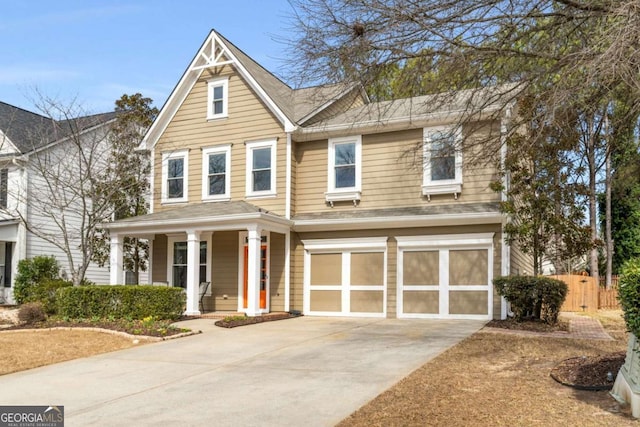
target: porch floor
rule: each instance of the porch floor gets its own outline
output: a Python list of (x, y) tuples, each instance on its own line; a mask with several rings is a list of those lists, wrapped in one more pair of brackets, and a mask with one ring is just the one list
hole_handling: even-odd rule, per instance
[[(245, 313), (241, 312), (221, 311), (215, 311), (211, 312), (205, 312), (198, 316), (191, 316), (195, 318), (214, 319), (222, 319), (229, 316), (245, 316)], [(280, 316), (286, 312), (271, 312), (260, 315), (262, 317), (273, 317)]]

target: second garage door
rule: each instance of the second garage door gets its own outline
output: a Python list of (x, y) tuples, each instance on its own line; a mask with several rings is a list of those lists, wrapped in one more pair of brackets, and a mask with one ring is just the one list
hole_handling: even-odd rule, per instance
[(493, 232), (480, 234), (397, 237), (398, 245), (397, 303), (398, 317), (411, 318), (446, 318), (469, 319), (491, 319), (493, 307), (492, 295)]

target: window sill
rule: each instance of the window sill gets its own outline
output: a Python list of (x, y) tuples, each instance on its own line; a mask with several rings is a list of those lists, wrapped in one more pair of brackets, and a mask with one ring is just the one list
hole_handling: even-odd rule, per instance
[(162, 199), (161, 202), (162, 206), (163, 205), (181, 204), (188, 203), (188, 200), (186, 199)]
[(202, 202), (227, 202), (231, 200), (231, 197), (227, 196), (224, 196), (220, 197), (204, 197), (202, 198)]
[(447, 194), (453, 194), (456, 201), (458, 198), (458, 194), (460, 194), (462, 189), (462, 183), (432, 184), (422, 185), (422, 194), (427, 197), (429, 202), (432, 195)]
[(351, 201), (353, 202), (354, 206), (356, 206), (358, 201), (360, 201), (361, 197), (361, 191), (357, 190), (353, 190), (349, 191), (341, 191), (325, 192), (325, 201), (333, 207), (334, 202)]
[(277, 193), (267, 193), (263, 194), (247, 194), (244, 198), (248, 200), (263, 199), (275, 198), (277, 197)]
[(228, 118), (228, 115), (221, 115), (219, 116), (207, 116), (206, 118), (207, 122), (217, 121)]

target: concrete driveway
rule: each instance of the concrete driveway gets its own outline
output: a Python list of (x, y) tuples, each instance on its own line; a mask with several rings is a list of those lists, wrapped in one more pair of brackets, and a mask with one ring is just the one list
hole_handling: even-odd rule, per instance
[(203, 330), (202, 334), (58, 364), (0, 377), (0, 405), (64, 405), (66, 426), (104, 425), (233, 426), (283, 425), (332, 426), (433, 357), (481, 328), (484, 321), (363, 319), (302, 317), (231, 329), (215, 328), (213, 320), (202, 319), (185, 322), (186, 327)]

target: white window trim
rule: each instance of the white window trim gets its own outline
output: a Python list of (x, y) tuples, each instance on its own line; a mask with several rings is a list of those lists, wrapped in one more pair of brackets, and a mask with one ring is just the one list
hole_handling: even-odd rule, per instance
[[(277, 195), (276, 188), (277, 140), (275, 139), (261, 141), (249, 142), (246, 143), (246, 198), (257, 198), (274, 197)], [(267, 147), (271, 149), (271, 175), (270, 190), (262, 191), (253, 191), (253, 149), (267, 148)]]
[[(172, 234), (167, 236), (167, 271), (166, 275), (167, 283), (170, 287), (173, 287), (173, 266), (174, 244), (178, 242), (186, 242), (187, 240), (186, 235), (182, 234)], [(212, 240), (213, 232), (209, 232), (207, 233), (203, 233), (200, 237), (200, 242), (206, 242), (207, 246), (206, 265), (206, 279), (210, 284), (207, 289), (206, 295), (210, 296), (212, 287), (211, 281), (212, 275)], [(201, 266), (198, 263), (198, 268)]]
[[(213, 120), (228, 117), (228, 76), (227, 78), (217, 79), (208, 81), (207, 96), (208, 101), (207, 112), (207, 120)], [(214, 88), (222, 85), (223, 91), (223, 113), (219, 114), (214, 114), (213, 107), (213, 98)]]
[(436, 126), (423, 128), (423, 175), (422, 194), (430, 200), (430, 195), (443, 194), (453, 194), (456, 200), (460, 192), (461, 194), (463, 181), (462, 173), (463, 159), (461, 147), (456, 147), (455, 154), (455, 178), (448, 180), (441, 180), (433, 181), (431, 178), (431, 152), (430, 148), (431, 142), (431, 137), (434, 133), (452, 131), (455, 139), (455, 144), (460, 145), (462, 138), (462, 132), (460, 127), (454, 129), (450, 126)]
[[(361, 181), (362, 159), (362, 135), (345, 137), (333, 138), (328, 139), (328, 157), (327, 168), (328, 186), (325, 195), (325, 200), (333, 206), (333, 202), (344, 201), (353, 201), (354, 205), (361, 199)], [(335, 177), (335, 144), (355, 143), (355, 186), (351, 187), (336, 188)]]
[[(310, 315), (352, 317), (379, 317), (386, 318), (387, 312), (387, 278), (388, 260), (387, 237), (370, 237), (368, 238), (326, 239), (311, 239), (302, 241), (304, 249), (303, 286), (303, 312)], [(383, 253), (383, 283), (379, 285), (373, 285), (352, 287), (350, 281), (351, 256), (352, 252), (361, 253)], [(336, 253), (341, 255), (342, 269), (341, 285), (311, 285), (311, 254)], [(359, 312), (351, 312), (350, 301), (350, 294), (352, 290), (363, 291), (383, 291), (383, 311), (379, 313)], [(341, 291), (341, 312), (311, 311), (311, 291)]]
[[(183, 203), (188, 201), (188, 191), (189, 163), (188, 159), (189, 149), (181, 150), (162, 153), (162, 172), (161, 195), (161, 203), (165, 204), (178, 203)], [(174, 159), (178, 159), (183, 158), (183, 197), (179, 198), (168, 198), (168, 161)]]
[[(226, 201), (230, 200), (231, 165), (231, 144), (206, 148), (202, 150), (202, 201)], [(208, 156), (211, 154), (225, 153), (225, 194), (209, 195), (209, 181), (208, 177), (209, 173), (209, 165)]]

